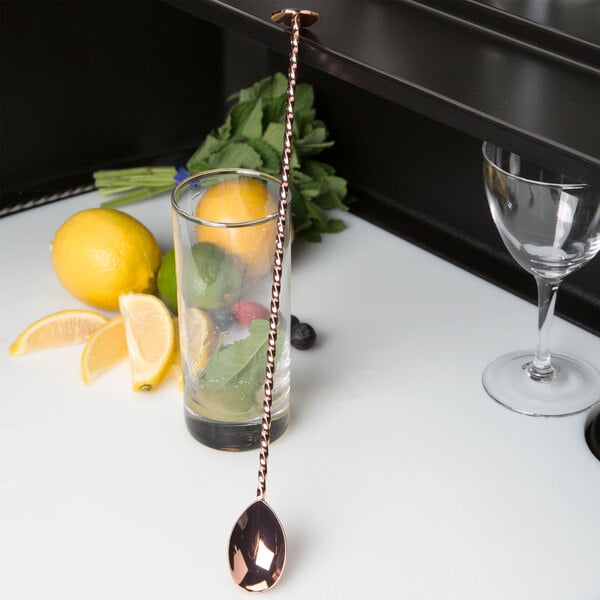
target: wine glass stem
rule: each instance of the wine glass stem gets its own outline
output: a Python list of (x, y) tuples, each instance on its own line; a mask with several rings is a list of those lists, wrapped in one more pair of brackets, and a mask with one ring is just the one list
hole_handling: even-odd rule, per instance
[(538, 339), (533, 361), (528, 367), (528, 373), (530, 377), (536, 381), (547, 382), (552, 381), (556, 376), (556, 368), (552, 365), (549, 345), (550, 333), (555, 307), (557, 295), (561, 281), (559, 280), (548, 280), (540, 277), (536, 277), (538, 293)]

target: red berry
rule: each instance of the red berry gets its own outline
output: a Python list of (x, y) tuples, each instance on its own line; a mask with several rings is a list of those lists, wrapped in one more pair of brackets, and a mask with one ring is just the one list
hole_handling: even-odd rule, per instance
[(242, 325), (248, 325), (255, 319), (267, 319), (269, 316), (269, 311), (262, 305), (256, 302), (250, 301), (244, 301), (242, 300), (237, 302), (233, 305), (232, 309), (237, 321)]

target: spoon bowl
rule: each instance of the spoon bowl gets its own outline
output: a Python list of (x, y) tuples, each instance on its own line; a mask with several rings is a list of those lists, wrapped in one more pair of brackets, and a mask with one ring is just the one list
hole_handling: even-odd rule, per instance
[(232, 578), (239, 586), (250, 592), (257, 592), (264, 591), (274, 586), (278, 581), (285, 565), (286, 555), (286, 543), (284, 531), (279, 520), (268, 504), (263, 500), (257, 500), (248, 507), (239, 518), (232, 531), (229, 546), (229, 566)]

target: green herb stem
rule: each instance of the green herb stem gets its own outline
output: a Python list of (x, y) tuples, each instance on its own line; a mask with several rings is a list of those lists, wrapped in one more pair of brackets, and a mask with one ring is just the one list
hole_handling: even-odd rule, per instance
[(159, 187), (174, 182), (173, 176), (168, 177), (162, 176), (140, 176), (138, 177), (129, 177), (105, 179), (103, 178), (95, 178), (95, 183), (98, 188), (125, 187), (123, 186), (136, 187)]
[(172, 190), (174, 186), (174, 182), (171, 182), (171, 184), (160, 188), (156, 187), (148, 188), (140, 188), (111, 200), (105, 201), (100, 205), (104, 208), (114, 208), (142, 201), (155, 195)]
[(120, 178), (123, 177), (136, 176), (159, 175), (161, 174), (173, 177), (176, 173), (176, 169), (167, 165), (166, 167), (140, 167), (124, 169), (110, 170), (101, 170), (94, 173), (94, 177), (107, 177), (105, 178), (116, 177)]
[(136, 186), (128, 185), (129, 186), (117, 187), (98, 187), (97, 191), (98, 191), (99, 195), (104, 196), (120, 194), (126, 192), (128, 192), (136, 188)]

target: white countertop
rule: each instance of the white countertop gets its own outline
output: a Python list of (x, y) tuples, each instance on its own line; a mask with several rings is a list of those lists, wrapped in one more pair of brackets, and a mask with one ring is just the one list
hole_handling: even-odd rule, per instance
[[(485, 365), (502, 353), (534, 345), (536, 307), (349, 214), (349, 229), (316, 245), (294, 246), (292, 312), (315, 327), (319, 344), (307, 352), (292, 351), (293, 420), (286, 434), (271, 447), (267, 499), (281, 520), (288, 538), (288, 562), (282, 580), (269, 594), (280, 599), (541, 600), (598, 600), (600, 596), (600, 463), (588, 450), (582, 433), (590, 412), (560, 419), (538, 419), (513, 413), (489, 399), (479, 380)], [(0, 333), (0, 597), (4, 600), (216, 600), (248, 597), (230, 580), (226, 560), (228, 538), (236, 518), (254, 499), (259, 453), (225, 453), (205, 448), (190, 437), (183, 422), (181, 394), (172, 380), (151, 394), (133, 394), (125, 362), (86, 388), (79, 376), (80, 345), (9, 359), (8, 345), (33, 319), (61, 309), (83, 307), (58, 285), (50, 264), (49, 243), (60, 224), (76, 210), (100, 204), (94, 193), (0, 219), (0, 277), (3, 295)], [(582, 356), (600, 369), (600, 339), (557, 318), (553, 328), (552, 347)], [(153, 230), (163, 249), (170, 247), (170, 207), (167, 195), (126, 209)]]

